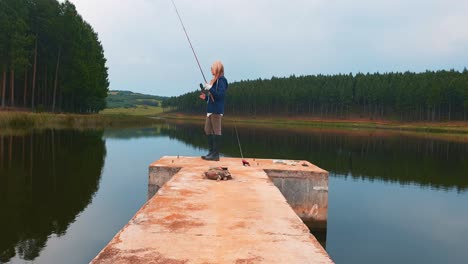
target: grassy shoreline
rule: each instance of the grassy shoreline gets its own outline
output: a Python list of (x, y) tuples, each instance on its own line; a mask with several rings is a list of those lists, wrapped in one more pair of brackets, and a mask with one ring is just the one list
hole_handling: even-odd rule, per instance
[(138, 105), (138, 106), (131, 108), (123, 108), (125, 107), (117, 108), (108, 108), (103, 110), (98, 114), (109, 115), (119, 115), (140, 116), (156, 116), (162, 113), (163, 111), (161, 107), (148, 106)]
[[(266, 126), (290, 128), (305, 128), (309, 127), (318, 128), (331, 128), (347, 130), (362, 129), (382, 130), (401, 131), (432, 133), (442, 133), (465, 134), (468, 136), (468, 122), (457, 121), (455, 122), (439, 122), (435, 123), (421, 122), (417, 122), (409, 123), (405, 122), (383, 121), (357, 120), (328, 120), (312, 119), (290, 118), (283, 118), (255, 117), (257, 118), (227, 116), (224, 120), (228, 123), (251, 124)], [(171, 120), (199, 121), (205, 118), (203, 115), (171, 114), (165, 113), (160, 115), (162, 117)]]
[[(191, 123), (199, 123), (204, 121), (204, 114), (192, 115), (173, 113), (140, 114), (140, 112), (127, 112), (118, 110), (120, 111), (86, 115), (76, 114), (32, 113), (26, 112), (0, 112), (0, 129), (4, 130), (9, 129), (54, 128), (85, 129), (93, 129), (137, 127), (149, 126), (163, 122), (165, 119), (171, 122), (177, 122), (181, 121)], [(311, 129), (315, 128), (347, 131), (356, 130), (366, 130), (420, 133), (433, 134), (457, 135), (459, 137), (468, 138), (468, 122), (455, 122), (433, 123), (421, 122), (407, 123), (388, 121), (350, 120), (325, 120), (297, 118), (274, 117), (258, 117), (254, 118), (226, 116), (224, 120), (227, 124), (234, 123), (240, 126), (249, 126), (253, 125), (258, 126), (275, 128), (296, 129)]]
[(42, 113), (18, 112), (0, 112), (0, 129), (4, 130), (9, 129), (40, 129), (44, 128), (71, 129), (100, 129), (114, 127), (137, 127), (146, 126), (157, 123), (162, 121), (146, 116), (134, 116), (118, 114), (91, 114), (87, 115), (79, 114), (64, 114)]

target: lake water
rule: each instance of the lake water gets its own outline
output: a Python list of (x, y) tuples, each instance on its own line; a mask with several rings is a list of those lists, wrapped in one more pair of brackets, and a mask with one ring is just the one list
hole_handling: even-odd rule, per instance
[[(468, 144), (459, 139), (455, 141), (385, 132), (339, 131), (315, 129), (270, 129), (240, 126), (238, 130), (243, 152), (246, 157), (308, 160), (330, 172), (327, 229), (313, 231), (336, 263), (468, 263), (468, 150)], [(148, 165), (162, 156), (171, 155), (198, 156), (206, 153), (206, 144), (201, 125), (167, 124), (152, 128), (94, 131), (43, 130), (0, 135), (0, 263), (88, 263), (131, 218), (147, 199), (147, 183)], [(226, 126), (223, 144), (223, 156), (240, 157), (234, 129)]]

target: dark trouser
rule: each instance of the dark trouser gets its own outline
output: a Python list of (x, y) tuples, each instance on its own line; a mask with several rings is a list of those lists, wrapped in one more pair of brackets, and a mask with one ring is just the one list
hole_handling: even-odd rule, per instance
[(208, 138), (209, 152), (209, 154), (205, 156), (202, 156), (203, 159), (208, 160), (215, 160), (215, 161), (219, 160), (219, 155), (221, 131), (221, 122), (222, 116), (218, 114), (212, 114), (206, 118), (204, 130)]

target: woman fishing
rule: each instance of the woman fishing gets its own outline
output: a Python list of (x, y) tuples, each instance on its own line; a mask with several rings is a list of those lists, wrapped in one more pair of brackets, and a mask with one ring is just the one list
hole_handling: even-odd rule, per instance
[(199, 98), (207, 102), (207, 114), (205, 122), (204, 130), (208, 140), (209, 152), (206, 156), (202, 156), (202, 159), (207, 160), (219, 161), (219, 153), (222, 133), (221, 124), (222, 118), (224, 111), (225, 93), (228, 88), (228, 84), (227, 80), (224, 76), (224, 67), (221, 61), (215, 61), (211, 67), (211, 71), (213, 78), (210, 82), (205, 84), (204, 87), (208, 94), (202, 93), (200, 94)]

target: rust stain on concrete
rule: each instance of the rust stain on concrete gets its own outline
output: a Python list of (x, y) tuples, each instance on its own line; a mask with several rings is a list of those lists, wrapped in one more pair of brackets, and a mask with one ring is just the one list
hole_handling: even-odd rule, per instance
[(240, 259), (236, 260), (235, 264), (249, 264), (262, 263), (260, 262), (264, 259), (258, 256), (255, 257), (253, 257), (244, 259)]
[(193, 196), (195, 194), (200, 194), (200, 192), (195, 191), (188, 189), (182, 189), (184, 190), (180, 190), (179, 189), (178, 194), (185, 197), (189, 196)]
[(185, 206), (185, 210), (192, 211), (204, 210), (207, 209), (208, 205), (196, 204), (188, 204)]
[(244, 222), (239, 222), (232, 226), (232, 228), (236, 229), (239, 228), (246, 228), (247, 226), (248, 225)]
[(177, 213), (173, 213), (163, 218), (166, 221), (172, 221), (177, 220), (186, 219), (187, 217), (188, 216)]
[(175, 220), (165, 225), (169, 230), (174, 231), (184, 230), (196, 227), (199, 227), (204, 225), (203, 223), (194, 221), (186, 220)]
[[(186, 259), (180, 260), (164, 257), (160, 253), (156, 252), (152, 252), (148, 249), (135, 250), (131, 250), (123, 252), (119, 250), (114, 248), (106, 249), (101, 255), (100, 253), (99, 258), (93, 261), (107, 263), (121, 263), (144, 264), (185, 264), (190, 261)], [(119, 259), (117, 260), (113, 257), (119, 254)]]
[[(230, 158), (223, 158), (218, 162), (204, 161), (197, 157), (164, 157), (150, 165), (158, 169), (150, 169), (151, 177), (158, 177), (157, 173), (162, 173), (168, 180), (159, 190), (136, 214), (129, 222), (99, 254), (91, 263), (167, 263), (171, 264), (188, 263), (204, 264), (215, 263), (234, 263), (243, 264), (266, 263), (333, 263), (329, 256), (289, 205), (279, 189), (275, 187), (265, 170), (272, 170), (278, 175), (293, 176), (296, 170), (299, 174), (298, 178), (313, 178), (328, 184), (328, 178), (324, 182), (323, 177), (328, 175), (327, 172), (305, 161), (297, 161), (249, 160), (252, 167), (243, 167), (240, 159)], [(211, 166), (219, 166), (228, 167), (234, 180), (216, 182), (199, 176)], [(280, 183), (286, 186), (286, 191), (294, 191), (295, 186), (290, 187), (290, 183)], [(313, 208), (312, 216), (320, 214), (321, 208)], [(299, 209), (309, 212), (310, 208), (304, 207)]]

